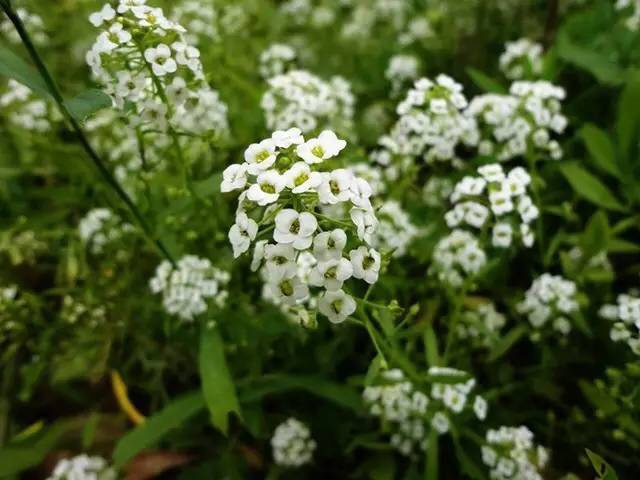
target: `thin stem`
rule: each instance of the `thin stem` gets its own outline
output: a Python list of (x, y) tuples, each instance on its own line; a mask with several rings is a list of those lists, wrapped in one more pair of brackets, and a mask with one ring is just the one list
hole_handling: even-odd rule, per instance
[(146, 221), (133, 201), (112, 175), (100, 157), (90, 144), (81, 126), (68, 109), (61, 93), (57, 85), (37, 51), (19, 16), (13, 11), (8, 0), (3, 0), (0, 5), (16, 29), (28, 53), (46, 84), (48, 90), (64, 117), (72, 127), (80, 143), (106, 182), (116, 193), (125, 204), (147, 237), (157, 248), (163, 256), (174, 265), (175, 261), (160, 239), (156, 238)]
[(425, 480), (438, 480), (439, 462), (439, 437), (438, 433), (435, 429), (431, 428), (429, 436), (429, 440), (427, 446), (425, 469)]
[(384, 366), (388, 366), (389, 364), (383, 351), (379, 343), (377, 336), (378, 335), (368, 316), (365, 312), (363, 308), (358, 308), (357, 312), (359, 317), (364, 325), (367, 331), (378, 354), (382, 360)]
[(16, 361), (13, 355), (9, 361), (8, 361), (3, 373), (3, 377), (2, 392), (0, 396), (0, 447), (3, 447), (8, 439), (11, 413), (11, 396), (13, 393), (13, 384), (15, 373)]

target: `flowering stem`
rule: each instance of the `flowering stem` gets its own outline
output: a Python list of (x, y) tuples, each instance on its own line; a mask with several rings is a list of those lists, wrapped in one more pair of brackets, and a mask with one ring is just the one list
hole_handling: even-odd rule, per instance
[(57, 85), (37, 51), (21, 19), (13, 10), (8, 0), (2, 0), (0, 6), (14, 26), (37, 69), (44, 81), (50, 94), (56, 103), (59, 110), (75, 132), (78, 140), (107, 184), (111, 187), (125, 204), (143, 231), (145, 235), (167, 260), (174, 264), (173, 258), (160, 239), (155, 237), (150, 227), (133, 201), (112, 175), (100, 157), (90, 144), (82, 128), (79, 123), (70, 112)]
[(361, 320), (367, 331), (378, 354), (382, 360), (383, 366), (388, 366), (389, 364), (380, 346), (378, 339), (378, 334), (371, 322), (368, 316), (363, 308), (358, 308), (358, 315)]

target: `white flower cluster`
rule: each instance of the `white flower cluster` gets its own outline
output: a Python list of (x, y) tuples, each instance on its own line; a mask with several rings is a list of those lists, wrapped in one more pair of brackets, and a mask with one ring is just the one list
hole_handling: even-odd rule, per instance
[(368, 406), (370, 414), (379, 417), (392, 425), (391, 444), (404, 455), (411, 455), (418, 449), (423, 450), (428, 449), (426, 424), (431, 426), (438, 434), (446, 434), (450, 428), (450, 422), (453, 416), (459, 415), (469, 406), (479, 420), (484, 420), (487, 414), (488, 406), (484, 398), (477, 394), (472, 403), (469, 398), (477, 382), (466, 373), (456, 369), (444, 367), (431, 367), (428, 372), (430, 387), (430, 395), (421, 392), (406, 378), (401, 370), (393, 369), (383, 372), (378, 384), (366, 387), (363, 393), (363, 399)]
[(275, 463), (280, 466), (293, 468), (300, 467), (311, 462), (313, 458), (313, 454), (316, 448), (316, 443), (312, 438), (308, 427), (298, 420), (294, 418), (289, 418), (284, 422), (277, 426), (271, 439), (271, 444)]
[(259, 74), (265, 79), (269, 79), (283, 74), (292, 69), (296, 62), (297, 58), (295, 50), (290, 45), (279, 43), (275, 43), (270, 46), (260, 54)]
[(575, 283), (560, 276), (544, 273), (533, 281), (532, 285), (525, 294), (524, 300), (517, 305), (519, 313), (526, 315), (532, 327), (539, 331), (551, 320), (553, 329), (566, 336), (571, 330), (571, 323), (567, 317), (579, 311), (579, 305), (577, 299), (577, 288)]
[(533, 433), (526, 426), (514, 427), (503, 426), (496, 430), (491, 429), (486, 432), (486, 443), (481, 449), (483, 463), (490, 468), (490, 479), (495, 480), (544, 480), (539, 472), (545, 468), (549, 458), (548, 452), (545, 448), (535, 445)]
[(212, 131), (222, 135), (227, 130), (226, 105), (220, 100), (217, 92), (211, 89), (205, 81), (199, 51), (184, 40), (185, 28), (165, 17), (162, 9), (148, 6), (145, 0), (120, 0), (115, 10), (109, 3), (90, 16), (90, 22), (103, 30), (85, 58), (96, 78), (113, 98), (116, 106), (128, 115), (134, 126), (144, 125), (156, 130), (165, 131), (170, 128), (201, 134)]
[(628, 10), (630, 13), (629, 17), (626, 19), (625, 23), (628, 28), (633, 31), (636, 31), (640, 29), (640, 0), (617, 0), (615, 6), (616, 10)]
[(445, 221), (450, 228), (456, 228), (465, 225), (480, 231), (491, 227), (492, 234), (491, 245), (497, 248), (508, 248), (512, 245), (514, 238), (518, 238), (525, 247), (531, 247), (534, 242), (534, 237), (530, 224), (539, 217), (539, 211), (528, 194), (527, 188), (532, 179), (522, 167), (516, 167), (506, 174), (500, 164), (488, 164), (478, 168), (478, 176), (465, 176), (455, 187), (450, 199), (455, 206), (445, 214)]
[(436, 244), (432, 256), (432, 264), (429, 270), (431, 274), (436, 276), (438, 280), (447, 286), (455, 288), (462, 286), (466, 280), (472, 279), (478, 275), (487, 262), (487, 257), (478, 240), (473, 234), (463, 230), (455, 229), (447, 236), (443, 238)]
[(96, 255), (102, 253), (107, 245), (116, 242), (126, 235), (134, 230), (133, 226), (124, 222), (109, 209), (105, 208), (97, 208), (89, 211), (79, 222), (78, 229), (80, 237), (89, 248), (90, 252)]
[[(15, 12), (22, 21), (32, 40), (36, 45), (46, 45), (49, 41), (49, 36), (46, 32), (44, 22), (40, 16), (29, 12), (23, 8), (16, 8)], [(21, 39), (12, 23), (4, 14), (0, 20), (0, 33), (4, 35), (12, 43), (21, 44)]]
[(199, 45), (205, 42), (216, 42), (220, 41), (220, 33), (217, 26), (218, 18), (218, 13), (212, 1), (210, 0), (184, 0), (176, 5), (173, 11), (172, 18), (179, 24), (185, 27), (186, 31), (184, 35), (188, 42), (194, 45)]
[(391, 82), (392, 90), (392, 95), (396, 95), (404, 89), (407, 84), (414, 82), (419, 76), (420, 64), (419, 59), (412, 55), (403, 54), (399, 54), (391, 57), (387, 68), (385, 72), (385, 77)]
[(60, 314), (61, 319), (66, 323), (73, 325), (77, 325), (81, 323), (92, 328), (98, 327), (100, 325), (105, 323), (107, 316), (107, 309), (103, 306), (91, 307), (79, 301), (68, 295), (66, 295), (63, 300), (62, 308)]
[(408, 215), (402, 208), (399, 202), (392, 200), (386, 200), (376, 212), (379, 223), (374, 240), (374, 244), (377, 248), (389, 251), (393, 251), (393, 257), (399, 257), (404, 256), (407, 252), (408, 247), (417, 236), (419, 231), (412, 223)]
[(481, 155), (495, 155), (499, 161), (505, 161), (532, 153), (541, 152), (556, 160), (562, 158), (562, 150), (558, 141), (552, 138), (552, 134), (562, 134), (565, 130), (568, 122), (561, 110), (561, 102), (565, 97), (565, 90), (545, 81), (530, 82), (518, 81), (511, 85), (509, 95), (488, 94), (475, 97), (465, 112), (465, 116), (474, 119), (478, 129), (480, 138), (478, 150)]
[(501, 313), (497, 311), (493, 302), (488, 302), (463, 311), (456, 329), (459, 338), (463, 339), (467, 339), (475, 345), (482, 347), (490, 347), (496, 343), (500, 338), (500, 331), (506, 323), (506, 317)]
[(7, 117), (8, 121), (15, 126), (29, 131), (33, 131), (43, 133), (51, 130), (51, 124), (50, 120), (51, 114), (48, 104), (44, 99), (39, 98), (27, 87), (12, 79), (9, 79), (6, 92), (0, 95), (0, 106)]
[(617, 297), (617, 304), (604, 305), (600, 310), (600, 315), (604, 318), (615, 322), (610, 332), (610, 338), (615, 342), (625, 342), (636, 355), (640, 355), (640, 296), (631, 294), (622, 294)]
[[(309, 286), (325, 288), (318, 300), (318, 310), (332, 322), (340, 323), (356, 311), (356, 301), (343, 290), (344, 283), (352, 277), (373, 285), (377, 280), (381, 266), (381, 255), (367, 245), (372, 243), (378, 222), (370, 201), (371, 188), (366, 181), (353, 175), (348, 169), (321, 170), (325, 161), (337, 157), (347, 144), (331, 131), (323, 131), (318, 137), (305, 140), (298, 128), (276, 132), (271, 137), (249, 146), (244, 153), (245, 163), (231, 165), (223, 173), (222, 192), (241, 190), (235, 223), (228, 232), (235, 258), (245, 253), (260, 234), (267, 234), (275, 243), (257, 243), (254, 255), (254, 271), (263, 263), (271, 297), (282, 303), (292, 306), (301, 305), (310, 295)], [(345, 207), (349, 208), (349, 219), (337, 219), (317, 212), (316, 207)], [(306, 258), (304, 263), (309, 264), (308, 256), (312, 255), (316, 262), (305, 280), (298, 275), (299, 257), (304, 254)], [(352, 247), (345, 258), (346, 246)], [(251, 217), (260, 217), (258, 221)]]
[(460, 145), (475, 146), (478, 140), (478, 134), (473, 117), (463, 115), (462, 111), (467, 107), (467, 100), (462, 91), (462, 86), (446, 75), (439, 75), (434, 82), (426, 78), (419, 79), (409, 91), (406, 97), (397, 107), (397, 112), (400, 117), (389, 134), (380, 138), (380, 144), (395, 155), (421, 157), (428, 163), (441, 162), (452, 162), (458, 167), (460, 163), (456, 150)]
[(186, 255), (180, 259), (175, 267), (168, 261), (163, 261), (157, 268), (154, 277), (149, 281), (150, 288), (153, 293), (161, 293), (163, 297), (163, 305), (168, 314), (177, 315), (183, 320), (192, 321), (194, 317), (203, 313), (207, 310), (207, 300), (211, 299), (219, 307), (223, 307), (228, 296), (228, 291), (224, 289), (230, 278), (229, 273), (214, 267), (209, 260), (190, 255)]
[(340, 132), (350, 133), (352, 126), (355, 100), (349, 83), (340, 77), (333, 77), (327, 82), (304, 70), (293, 70), (276, 76), (268, 80), (269, 88), (262, 97), (261, 105), (265, 114), (267, 127), (274, 130), (284, 130), (295, 127), (299, 128), (306, 132), (314, 132), (327, 128)]
[(543, 69), (543, 61), (542, 57), (543, 49), (542, 45), (525, 38), (515, 41), (506, 43), (505, 50), (500, 57), (499, 61), (501, 70), (507, 78), (511, 80), (534, 79), (538, 78), (541, 74)]
[(117, 478), (116, 471), (108, 465), (105, 459), (101, 457), (82, 454), (69, 459), (60, 460), (57, 464), (52, 474), (45, 480), (114, 480)]

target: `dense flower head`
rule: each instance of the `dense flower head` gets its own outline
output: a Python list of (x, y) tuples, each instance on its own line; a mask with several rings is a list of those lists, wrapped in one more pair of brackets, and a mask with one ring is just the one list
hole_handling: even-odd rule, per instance
[(317, 446), (311, 435), (309, 428), (305, 424), (294, 418), (289, 418), (284, 422), (277, 426), (271, 439), (271, 444), (274, 460), (276, 464), (284, 467), (293, 468), (300, 467), (311, 462), (313, 458), (313, 454)]
[(115, 243), (127, 234), (133, 231), (132, 225), (125, 223), (109, 209), (105, 208), (97, 208), (89, 211), (80, 221), (78, 227), (79, 236), (88, 247), (90, 252), (94, 254), (98, 254), (103, 253), (107, 245)]
[(465, 176), (455, 187), (450, 199), (454, 207), (445, 214), (445, 221), (450, 228), (458, 228), (465, 226), (480, 231), (491, 229), (491, 246), (498, 248), (509, 248), (516, 237), (526, 247), (531, 247), (534, 242), (534, 237), (530, 224), (538, 218), (539, 211), (528, 194), (528, 187), (532, 179), (523, 167), (517, 167), (506, 173), (500, 164), (489, 164), (477, 168), (478, 176)]
[(392, 89), (392, 94), (396, 94), (402, 91), (407, 84), (411, 84), (413, 82), (419, 77), (420, 63), (417, 57), (411, 55), (399, 54), (391, 57), (387, 68), (385, 72), (385, 77), (390, 81)]
[[(250, 145), (245, 152), (244, 163), (231, 165), (223, 173), (222, 192), (241, 190), (235, 221), (228, 234), (236, 258), (249, 250), (253, 241), (257, 240), (254, 251), (252, 267), (255, 271), (262, 266), (262, 276), (267, 281), (266, 294), (275, 303), (288, 305), (299, 312), (302, 305), (308, 304), (312, 293), (309, 286), (324, 289), (317, 298), (317, 310), (333, 322), (340, 323), (356, 311), (356, 301), (343, 290), (347, 281), (353, 278), (372, 284), (376, 282), (382, 265), (381, 255), (371, 246), (378, 223), (370, 199), (372, 192), (368, 183), (345, 168), (326, 170), (326, 161), (336, 158), (346, 145), (346, 141), (340, 139), (331, 131), (324, 131), (317, 137), (306, 140), (299, 129), (293, 128), (285, 131), (275, 131), (271, 137)], [(348, 218), (339, 218), (323, 213), (325, 208), (346, 213)], [(300, 274), (300, 264), (304, 273)]]
[(403, 155), (424, 159), (427, 163), (452, 162), (456, 165), (460, 164), (457, 150), (461, 145), (474, 146), (477, 142), (478, 136), (474, 118), (462, 114), (467, 105), (467, 100), (462, 91), (462, 86), (446, 75), (440, 75), (433, 81), (425, 77), (417, 80), (404, 99), (397, 107), (398, 120), (389, 134), (380, 138), (380, 144), (396, 155)]
[[(29, 12), (24, 8), (20, 7), (15, 9), (15, 12), (21, 20), (35, 45), (42, 46), (47, 44), (50, 40), (49, 36), (46, 31), (45, 25), (41, 17), (37, 14)], [(17, 44), (21, 43), (21, 39), (17, 31), (9, 18), (3, 15), (0, 19), (0, 33), (4, 36), (11, 42)]]
[(630, 293), (618, 295), (616, 304), (604, 305), (600, 310), (600, 315), (607, 320), (614, 322), (610, 332), (610, 337), (613, 342), (625, 342), (636, 355), (640, 355), (640, 296)]
[(101, 457), (82, 454), (72, 458), (60, 460), (56, 465), (53, 472), (46, 480), (115, 480), (117, 477), (116, 471), (108, 465), (107, 461)]
[(454, 229), (450, 234), (443, 238), (436, 244), (432, 257), (432, 265), (428, 271), (446, 286), (455, 288), (460, 287), (467, 281), (476, 278), (487, 263), (487, 257), (478, 240), (474, 235), (464, 230)]
[(51, 107), (47, 101), (35, 95), (32, 90), (20, 83), (9, 78), (6, 89), (0, 96), (0, 106), (6, 115), (8, 120), (13, 126), (36, 132), (42, 133), (50, 131), (52, 127), (51, 120), (56, 118), (56, 112)]
[(314, 132), (327, 128), (340, 132), (349, 133), (352, 127), (355, 100), (349, 83), (341, 77), (332, 77), (328, 82), (304, 70), (292, 70), (268, 79), (268, 89), (262, 97), (261, 105), (265, 115), (267, 127), (276, 130), (284, 130), (295, 127), (299, 128), (306, 132)]
[(199, 50), (187, 42), (184, 37), (186, 30), (179, 24), (168, 19), (161, 9), (146, 5), (146, 0), (133, 3), (128, 0), (121, 0), (115, 10), (109, 3), (99, 11), (92, 14), (89, 19), (94, 26), (102, 30), (86, 57), (94, 76), (112, 97), (115, 104), (129, 119), (133, 126), (143, 126), (164, 132), (170, 128), (198, 134), (215, 132), (221, 135), (227, 131), (226, 106), (205, 81)]
[(465, 309), (460, 316), (460, 320), (456, 326), (456, 332), (459, 338), (468, 340), (475, 346), (489, 348), (496, 344), (500, 338), (501, 329), (506, 325), (506, 316), (497, 311), (493, 302), (487, 302)]
[(375, 382), (364, 389), (363, 398), (371, 415), (378, 417), (384, 422), (391, 425), (391, 445), (404, 455), (410, 456), (421, 450), (426, 450), (428, 446), (427, 440), (429, 429), (433, 428), (439, 435), (449, 432), (451, 421), (465, 410), (472, 410), (478, 419), (485, 420), (487, 413), (487, 402), (480, 396), (470, 397), (476, 383), (467, 373), (453, 368), (433, 367), (428, 370), (429, 392), (425, 393), (421, 391), (398, 369), (385, 370)]
[(625, 23), (628, 28), (633, 31), (636, 31), (640, 29), (640, 0), (616, 0), (615, 7), (618, 10), (629, 12), (629, 14), (625, 20)]
[(525, 38), (512, 42), (507, 42), (505, 46), (505, 50), (500, 57), (499, 61), (501, 70), (507, 78), (511, 80), (536, 79), (541, 75), (543, 67), (543, 61), (542, 57), (543, 49), (542, 45)]
[(295, 66), (297, 59), (296, 51), (289, 45), (281, 43), (274, 43), (262, 52), (259, 59), (260, 63), (259, 70), (261, 76), (265, 79), (269, 79), (285, 73), (290, 70)]
[(570, 320), (571, 315), (579, 312), (579, 305), (577, 299), (577, 288), (575, 283), (560, 276), (544, 273), (534, 280), (531, 286), (525, 294), (524, 300), (517, 305), (518, 311), (522, 314), (526, 315), (532, 327), (537, 330), (536, 335), (550, 322), (554, 330), (563, 335), (567, 335), (571, 331), (572, 327)]
[(175, 267), (168, 261), (163, 261), (157, 268), (154, 276), (149, 283), (152, 293), (161, 293), (163, 297), (163, 305), (168, 314), (175, 315), (185, 321), (193, 321), (196, 316), (205, 312), (208, 307), (207, 301), (211, 300), (219, 307), (223, 307), (228, 296), (225, 286), (229, 282), (230, 274), (213, 266), (209, 260), (190, 255), (186, 255), (179, 260)]
[(186, 30), (185, 37), (192, 45), (199, 45), (203, 42), (216, 42), (220, 41), (220, 33), (218, 28), (219, 14), (211, 0), (186, 0), (178, 3), (173, 10), (172, 17), (176, 23), (184, 26)]
[(483, 463), (490, 468), (490, 478), (498, 480), (520, 479), (525, 480), (544, 480), (539, 472), (544, 469), (548, 461), (549, 455), (546, 449), (535, 444), (533, 434), (526, 426), (514, 427), (503, 426), (498, 429), (489, 429), (486, 434), (486, 443), (481, 449)]
[(536, 82), (516, 82), (511, 86), (510, 95), (488, 94), (475, 97), (465, 112), (466, 116), (474, 119), (478, 126), (480, 137), (478, 151), (481, 155), (494, 156), (500, 161), (506, 161), (519, 157), (535, 154), (544, 159), (548, 156), (556, 160), (562, 158), (562, 150), (559, 143), (552, 136), (561, 134), (566, 130), (567, 120), (561, 110), (561, 102), (565, 96), (564, 90), (544, 81)]
[(402, 208), (399, 202), (392, 200), (387, 200), (376, 211), (379, 223), (374, 241), (374, 245), (378, 248), (387, 251), (393, 251), (394, 257), (400, 257), (405, 255), (409, 246), (418, 235), (419, 231), (411, 221), (410, 217)]

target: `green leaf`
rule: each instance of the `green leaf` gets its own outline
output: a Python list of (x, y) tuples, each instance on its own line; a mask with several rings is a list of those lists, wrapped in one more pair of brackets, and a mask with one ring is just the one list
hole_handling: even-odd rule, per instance
[(610, 229), (607, 216), (603, 211), (599, 210), (591, 217), (580, 240), (580, 245), (584, 255), (584, 262), (600, 252), (607, 251), (610, 235)]
[(440, 361), (439, 357), (437, 339), (433, 327), (431, 323), (429, 323), (426, 328), (424, 334), (424, 341), (426, 353), (426, 356), (429, 366), (438, 366)]
[(467, 68), (466, 71), (476, 86), (485, 92), (492, 93), (503, 94), (507, 94), (507, 88), (502, 85), (497, 81), (493, 79), (485, 74), (475, 69), (471, 68)]
[(396, 476), (396, 464), (394, 455), (390, 453), (380, 452), (369, 458), (364, 464), (362, 468), (367, 474), (369, 479), (374, 480), (393, 480)]
[(210, 328), (204, 327), (201, 336), (199, 359), (199, 366), (203, 392), (211, 417), (212, 424), (226, 435), (228, 428), (228, 415), (233, 411), (241, 418), (240, 407), (238, 401), (234, 384), (227, 365), (224, 350), (224, 343), (217, 328)]
[(612, 238), (609, 243), (608, 251), (612, 253), (635, 253), (640, 252), (640, 244), (632, 242), (619, 238)]
[(611, 466), (600, 456), (589, 449), (585, 449), (588, 457), (597, 473), (599, 479), (604, 480), (618, 480), (618, 476)]
[(110, 97), (100, 90), (90, 89), (65, 102), (66, 107), (74, 118), (79, 121), (83, 121), (101, 109), (112, 107), (112, 101)]
[(255, 380), (241, 392), (241, 398), (243, 402), (250, 402), (258, 400), (267, 395), (280, 393), (292, 390), (303, 390), (319, 397), (324, 398), (332, 402), (345, 408), (360, 412), (362, 408), (361, 396), (356, 390), (348, 386), (329, 381), (320, 376), (308, 375), (269, 375)]
[(507, 353), (527, 332), (527, 325), (519, 325), (511, 330), (496, 344), (488, 358), (488, 362), (492, 363)]
[(614, 61), (608, 56), (577, 43), (572, 40), (566, 31), (561, 30), (558, 34), (556, 43), (558, 56), (565, 61), (592, 74), (601, 83), (611, 85), (618, 85), (624, 81), (624, 70)]
[(576, 162), (569, 162), (561, 165), (560, 170), (576, 193), (592, 203), (610, 210), (619, 211), (625, 211), (624, 207), (605, 185), (596, 177), (588, 171), (583, 168)]
[(49, 97), (49, 91), (46, 84), (38, 72), (30, 65), (7, 48), (0, 46), (0, 74), (4, 75), (15, 80), (28, 87), (35, 92), (44, 97)]
[(113, 451), (113, 459), (116, 467), (121, 468), (130, 460), (143, 450), (155, 445), (161, 440), (172, 430), (205, 408), (205, 401), (201, 392), (197, 391), (180, 397), (172, 402), (159, 412), (148, 418), (139, 426), (122, 437)]
[(620, 179), (620, 172), (616, 160), (616, 156), (614, 146), (610, 138), (606, 132), (592, 124), (587, 124), (581, 129), (580, 134), (595, 165), (604, 171)]
[(194, 182), (194, 189), (197, 194), (203, 197), (208, 197), (215, 194), (220, 193), (220, 186), (222, 179), (222, 172), (216, 172), (206, 179), (200, 181)]
[(633, 142), (637, 142), (637, 135), (640, 128), (640, 108), (637, 106), (640, 105), (640, 74), (634, 73), (628, 81), (620, 97), (618, 105), (617, 122), (617, 129), (620, 152), (625, 159), (628, 159)]

